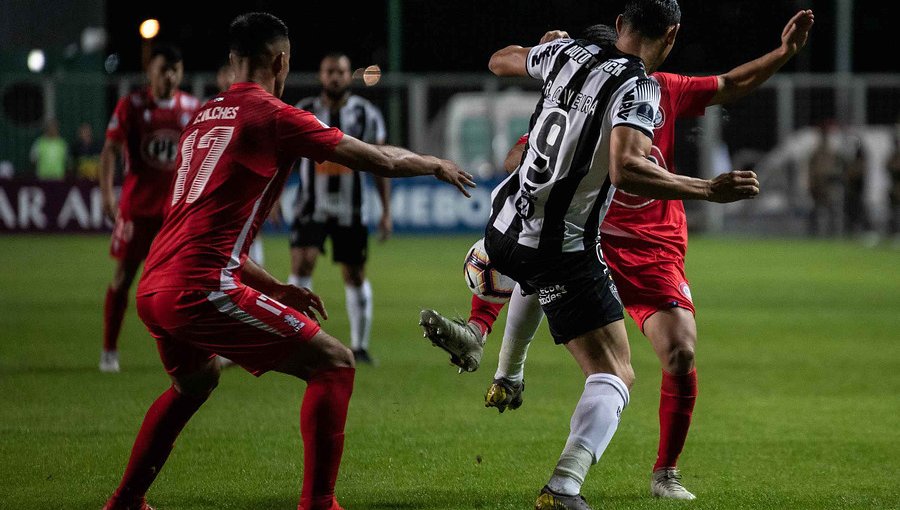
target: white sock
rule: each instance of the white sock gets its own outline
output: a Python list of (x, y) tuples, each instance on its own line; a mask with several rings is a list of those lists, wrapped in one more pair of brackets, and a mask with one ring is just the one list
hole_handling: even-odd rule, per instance
[(251, 245), (248, 255), (256, 264), (260, 266), (264, 266), (264, 252), (262, 238), (258, 235)]
[(291, 285), (302, 288), (307, 288), (312, 290), (312, 276), (301, 276), (291, 273), (288, 278), (288, 283)]
[(345, 291), (346, 305), (351, 327), (351, 347), (353, 350), (368, 349), (373, 311), (372, 304), (372, 289), (369, 281), (365, 280), (361, 286), (357, 287), (345, 285)]
[(514, 382), (521, 382), (524, 377), (524, 366), (529, 346), (544, 316), (537, 295), (523, 296), (518, 285), (513, 292), (507, 313), (507, 320), (498, 361), (498, 367), (494, 379), (505, 378)]
[(590, 375), (586, 380), (585, 389), (576, 407), (571, 419), (569, 437), (548, 485), (555, 492), (565, 495), (574, 495), (579, 493), (589, 468), (598, 461), (610, 442), (617, 428), (622, 410), (627, 406), (629, 399), (629, 392), (623, 381), (615, 375), (599, 373)]

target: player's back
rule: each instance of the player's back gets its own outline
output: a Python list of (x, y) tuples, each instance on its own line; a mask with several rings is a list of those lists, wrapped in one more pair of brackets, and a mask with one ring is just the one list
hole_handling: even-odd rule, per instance
[(279, 112), (287, 106), (257, 85), (250, 83), (240, 83), (206, 103), (197, 113), (181, 136), (177, 173), (170, 198), (171, 207), (161, 231), (151, 248), (139, 289), (139, 294), (168, 289), (227, 289), (233, 287), (252, 239), (280, 193), (293, 160), (286, 160), (278, 145), (277, 127)]
[(608, 143), (612, 128), (618, 125), (627, 125), (640, 129), (652, 138), (652, 125), (659, 100), (658, 85), (647, 78), (639, 58), (578, 40), (562, 39), (532, 48), (527, 59), (527, 70), (532, 77), (543, 80), (542, 94), (531, 120), (527, 150), (518, 169), (494, 191), (491, 225), (520, 245), (550, 253), (581, 251), (596, 244), (598, 227), (609, 201), (610, 192)]

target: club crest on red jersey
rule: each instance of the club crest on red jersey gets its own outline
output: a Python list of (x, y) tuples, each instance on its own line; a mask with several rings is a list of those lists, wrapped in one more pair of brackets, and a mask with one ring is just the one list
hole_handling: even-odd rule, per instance
[(177, 155), (180, 137), (180, 133), (175, 130), (162, 129), (154, 131), (144, 138), (141, 149), (141, 157), (143, 161), (152, 167), (157, 169), (170, 171), (174, 170), (174, 165)]
[(660, 105), (656, 112), (656, 114), (653, 120), (654, 128), (655, 130), (660, 128), (664, 125), (665, 121), (665, 114), (662, 105)]

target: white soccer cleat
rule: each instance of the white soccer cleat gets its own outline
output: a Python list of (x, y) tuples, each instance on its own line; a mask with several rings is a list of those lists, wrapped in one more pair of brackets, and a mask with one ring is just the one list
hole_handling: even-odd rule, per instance
[(650, 486), (652, 495), (660, 498), (684, 500), (695, 500), (696, 496), (690, 492), (682, 485), (680, 472), (674, 468), (665, 468), (654, 471), (652, 474)]
[(119, 359), (117, 351), (102, 351), (99, 366), (99, 370), (104, 373), (116, 373), (120, 372)]
[(421, 310), (419, 325), (423, 327), (425, 337), (429, 339), (434, 345), (440, 347), (451, 355), (451, 362), (460, 368), (460, 373), (464, 371), (473, 372), (478, 369), (483, 353), (483, 347), (485, 339), (480, 330), (476, 325), (458, 320), (450, 320), (433, 310)]

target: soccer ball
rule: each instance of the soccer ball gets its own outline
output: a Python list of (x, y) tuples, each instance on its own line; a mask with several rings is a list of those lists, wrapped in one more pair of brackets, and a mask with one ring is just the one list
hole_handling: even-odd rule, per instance
[(469, 289), (478, 297), (488, 302), (501, 304), (509, 301), (516, 284), (515, 281), (494, 269), (484, 248), (484, 240), (480, 239), (471, 247), (466, 256), (464, 266), (464, 275)]

